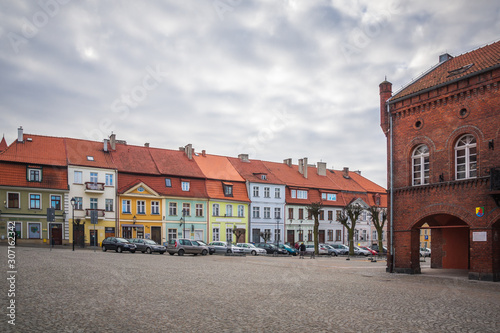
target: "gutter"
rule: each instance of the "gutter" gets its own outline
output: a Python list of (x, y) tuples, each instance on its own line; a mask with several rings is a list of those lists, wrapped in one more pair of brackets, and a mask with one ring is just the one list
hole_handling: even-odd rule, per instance
[(391, 234), (390, 232), (391, 247), (390, 245), (391, 263), (390, 272), (393, 273), (394, 271), (394, 265), (395, 259), (393, 239), (394, 232), (393, 217), (393, 124), (392, 117), (390, 113), (389, 102), (390, 98), (386, 103), (388, 113), (390, 122), (389, 121), (390, 139), (390, 173), (389, 171), (390, 177), (390, 184), (389, 182), (390, 196), (389, 200), (390, 202), (390, 219), (389, 221)]

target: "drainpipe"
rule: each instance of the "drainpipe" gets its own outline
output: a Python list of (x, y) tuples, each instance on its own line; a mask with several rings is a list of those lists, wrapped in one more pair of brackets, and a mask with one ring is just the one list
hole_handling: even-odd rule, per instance
[(393, 214), (393, 122), (389, 107), (389, 103), (387, 101), (387, 110), (390, 122), (390, 129), (389, 127), (390, 133), (390, 181), (389, 185), (390, 191), (390, 228), (391, 232), (390, 236), (391, 242), (390, 252), (392, 257), (390, 271), (392, 274), (394, 271), (394, 267), (395, 257), (393, 241), (394, 237)]

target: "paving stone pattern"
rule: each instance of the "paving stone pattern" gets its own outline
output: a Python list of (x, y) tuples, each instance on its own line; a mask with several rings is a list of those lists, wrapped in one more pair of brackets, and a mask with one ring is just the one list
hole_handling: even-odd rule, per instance
[[(365, 259), (352, 259), (323, 257), (300, 259), (296, 257), (282, 257), (176, 256), (153, 254), (105, 252), (79, 249), (75, 250), (16, 247), (16, 259), (18, 270), (16, 285), (16, 326), (8, 325), (6, 315), (0, 324), (0, 332), (278, 332), (500, 332), (500, 283), (470, 281), (463, 277), (446, 278), (427, 275), (405, 275), (385, 273), (385, 261), (373, 263)], [(7, 284), (4, 279), (1, 296), (3, 313), (7, 313)], [(3, 256), (3, 267), (7, 266), (6, 247), (1, 246), (0, 252)]]

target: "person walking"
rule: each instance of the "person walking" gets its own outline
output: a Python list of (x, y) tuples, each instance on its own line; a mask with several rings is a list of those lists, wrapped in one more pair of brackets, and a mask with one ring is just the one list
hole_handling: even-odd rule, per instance
[(304, 255), (306, 250), (306, 247), (304, 243), (302, 243), (299, 247), (300, 258), (303, 259), (304, 259)]

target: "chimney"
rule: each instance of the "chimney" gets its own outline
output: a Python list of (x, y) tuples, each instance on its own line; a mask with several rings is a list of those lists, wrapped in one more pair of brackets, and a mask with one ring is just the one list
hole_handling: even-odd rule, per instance
[(112, 150), (116, 150), (116, 135), (112, 133), (110, 136), (110, 145)]
[(150, 145), (150, 143), (146, 142), (144, 145), (144, 147), (149, 147)]
[(298, 169), (299, 173), (303, 174), (303, 171), (304, 163), (303, 159), (299, 159), (298, 162)]
[(283, 163), (290, 167), (292, 166), (292, 158), (289, 158), (284, 160), (283, 159)]
[(103, 150), (104, 152), (108, 152), (108, 141), (109, 140), (105, 139), (103, 141)]
[(202, 150), (202, 156), (205, 157), (206, 155), (206, 150)]
[(189, 144), (184, 147), (184, 150), (189, 160), (193, 159), (192, 158), (193, 152), (192, 144)]
[(445, 53), (439, 56), (439, 63), (442, 63), (449, 60), (453, 58), (450, 54), (446, 53)]
[(349, 169), (348, 167), (344, 167), (343, 170), (343, 177), (346, 178), (350, 178), (349, 175)]
[(303, 172), (304, 178), (308, 179), (308, 159), (309, 158), (305, 157), (303, 159)]
[(391, 98), (392, 94), (392, 83), (391, 83), (386, 80), (385, 80), (379, 85), (380, 103), (380, 125), (385, 135), (387, 136), (388, 132), (389, 125), (388, 118), (386, 102)]
[(23, 129), (21, 125), (18, 129), (18, 141), (19, 143), (23, 143), (24, 139), (23, 141)]
[(239, 161), (245, 162), (249, 162), (249, 155), (247, 154), (239, 154), (238, 157), (241, 160)]
[(326, 162), (317, 162), (317, 171), (318, 175), (322, 176), (326, 176)]

